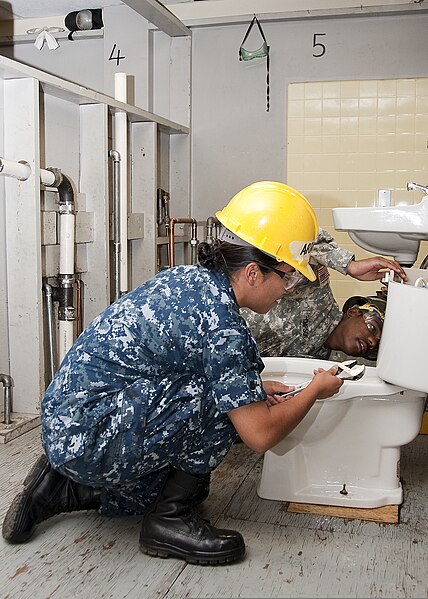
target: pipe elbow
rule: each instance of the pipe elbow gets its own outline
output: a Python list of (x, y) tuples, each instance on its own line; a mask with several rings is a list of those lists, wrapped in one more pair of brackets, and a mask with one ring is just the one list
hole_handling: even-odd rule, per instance
[(13, 387), (13, 381), (11, 376), (4, 374), (0, 374), (0, 383), (2, 383), (5, 388), (9, 388)]
[(120, 162), (121, 159), (120, 154), (117, 150), (109, 150), (109, 157), (115, 162)]
[(59, 195), (59, 203), (60, 207), (68, 206), (68, 210), (62, 211), (73, 213), (74, 211), (75, 200), (74, 199), (74, 189), (70, 178), (62, 173), (59, 169), (51, 167), (46, 169), (48, 171), (54, 173), (54, 180), (51, 186), (57, 188)]
[(59, 204), (68, 204), (74, 206), (74, 192), (72, 184), (70, 179), (66, 175), (62, 174), (62, 178), (61, 182), (57, 188), (59, 195)]
[(206, 226), (212, 226), (220, 224), (220, 221), (214, 216), (209, 216), (206, 221)]

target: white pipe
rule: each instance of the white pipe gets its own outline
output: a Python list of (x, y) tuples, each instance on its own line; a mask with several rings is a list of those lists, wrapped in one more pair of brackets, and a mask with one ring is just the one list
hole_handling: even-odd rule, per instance
[(60, 257), (60, 263), (59, 272), (63, 275), (67, 274), (72, 275), (74, 274), (75, 224), (75, 213), (69, 213), (61, 214), (59, 215), (60, 225), (60, 247), (59, 251)]
[(66, 321), (60, 320), (58, 326), (59, 330), (58, 351), (58, 366), (61, 364), (65, 356), (73, 344), (74, 342), (74, 321)]
[(110, 149), (109, 155), (113, 161), (113, 249), (114, 277), (114, 300), (117, 300), (120, 296), (120, 266), (121, 268), (120, 257), (121, 252), (120, 243), (120, 204), (119, 200), (120, 196), (120, 156), (118, 152)]
[[(114, 118), (115, 142), (115, 149), (119, 154), (121, 158), (119, 166), (120, 173), (119, 200), (120, 205), (119, 214), (120, 250), (120, 271), (119, 280), (120, 293), (123, 294), (128, 291), (128, 184), (128, 163), (127, 159), (128, 155), (127, 112), (117, 111)], [(127, 77), (126, 73), (115, 73), (115, 99), (125, 103), (127, 102)]]
[[(75, 216), (74, 212), (60, 213), (59, 216), (60, 224), (59, 253), (60, 269), (59, 267), (60, 278), (64, 275), (69, 275), (74, 284), (74, 262), (75, 240)], [(59, 362), (60, 365), (65, 356), (74, 343), (74, 313), (73, 320), (59, 320), (58, 324), (59, 330), (58, 350)], [(71, 207), (66, 205), (69, 209)]]
[[(31, 173), (31, 166), (27, 163), (23, 161), (21, 162), (10, 161), (0, 157), (0, 174), (7, 176), (13, 177), (19, 180), (24, 181), (30, 177)], [(40, 169), (40, 175), (41, 183), (47, 186), (51, 186), (55, 180), (55, 174), (48, 170)]]

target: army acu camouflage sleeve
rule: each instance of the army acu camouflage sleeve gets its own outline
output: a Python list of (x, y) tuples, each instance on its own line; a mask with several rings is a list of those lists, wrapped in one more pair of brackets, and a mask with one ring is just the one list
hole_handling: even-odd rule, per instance
[(349, 251), (339, 247), (335, 240), (327, 231), (321, 229), (315, 243), (311, 255), (311, 263), (314, 261), (333, 269), (345, 275), (347, 274), (347, 268), (349, 264), (355, 257), (353, 253)]
[(257, 314), (248, 309), (241, 309), (241, 313), (248, 325), (257, 343), (261, 356), (285, 356), (308, 357), (327, 359), (331, 351), (324, 347), (324, 343), (332, 331), (341, 320), (341, 313), (331, 291), (328, 280), (322, 285), (318, 280), (312, 283), (306, 281), (284, 296), (278, 302), (267, 314)]

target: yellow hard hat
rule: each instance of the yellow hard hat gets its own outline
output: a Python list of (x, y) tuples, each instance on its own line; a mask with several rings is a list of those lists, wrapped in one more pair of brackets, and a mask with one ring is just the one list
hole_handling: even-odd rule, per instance
[(241, 239), (280, 261), (289, 264), (311, 281), (315, 280), (316, 276), (309, 264), (310, 253), (314, 242), (318, 234), (318, 223), (313, 208), (305, 197), (299, 192), (283, 183), (270, 181), (260, 181), (252, 184), (243, 189), (230, 200), (226, 207), (216, 213), (218, 220), (228, 229)]

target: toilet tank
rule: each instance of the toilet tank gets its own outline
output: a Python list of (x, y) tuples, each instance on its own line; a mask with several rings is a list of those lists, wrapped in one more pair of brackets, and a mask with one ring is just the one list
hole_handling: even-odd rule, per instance
[[(409, 389), (421, 392), (428, 393), (428, 364), (427, 357), (428, 349), (428, 270), (420, 269), (404, 269), (408, 278), (408, 283), (389, 282), (388, 287), (388, 297), (385, 318), (378, 355), (377, 366), (378, 376), (388, 382)], [(426, 287), (414, 285), (424, 285), (425, 280), (427, 283)]]

